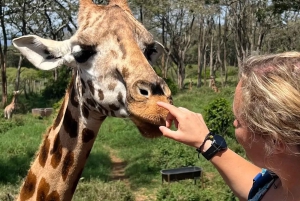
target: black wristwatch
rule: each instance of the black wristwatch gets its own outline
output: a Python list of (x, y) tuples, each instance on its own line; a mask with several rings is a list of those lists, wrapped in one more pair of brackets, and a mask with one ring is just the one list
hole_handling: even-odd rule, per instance
[[(202, 153), (203, 156), (208, 160), (209, 160), (219, 152), (227, 149), (227, 144), (225, 140), (222, 136), (215, 134), (214, 134), (210, 132), (206, 138), (207, 139), (212, 141), (211, 147), (206, 151)], [(202, 150), (198, 149), (196, 150), (199, 152)]]

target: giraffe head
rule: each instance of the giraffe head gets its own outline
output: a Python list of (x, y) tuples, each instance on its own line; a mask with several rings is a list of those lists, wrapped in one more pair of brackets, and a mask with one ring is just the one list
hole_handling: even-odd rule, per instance
[(17, 91), (13, 91), (13, 95), (15, 96), (21, 93), (19, 90)]
[(157, 127), (164, 124), (167, 111), (157, 106), (156, 101), (172, 102), (170, 90), (162, 78), (156, 75), (150, 64), (162, 51), (160, 44), (154, 41), (152, 36), (133, 16), (127, 4), (127, 0), (110, 0), (109, 5), (96, 5), (90, 0), (80, 0), (78, 19), (79, 26), (77, 31), (70, 39), (62, 41), (55, 41), (38, 37), (34, 35), (28, 35), (13, 40), (13, 45), (31, 62), (38, 68), (44, 70), (50, 70), (62, 66), (67, 66), (73, 68), (75, 73), (75, 78), (73, 84), (78, 97), (72, 97), (78, 101), (80, 106), (83, 106), (89, 110), (89, 118), (97, 118), (105, 116), (128, 117), (134, 122), (142, 134), (147, 137), (154, 137), (162, 135)]

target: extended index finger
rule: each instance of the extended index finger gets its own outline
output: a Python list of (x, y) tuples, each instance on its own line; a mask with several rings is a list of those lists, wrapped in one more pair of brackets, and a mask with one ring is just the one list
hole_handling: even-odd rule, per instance
[(168, 110), (170, 113), (172, 115), (176, 118), (180, 117), (180, 115), (182, 112), (180, 109), (175, 106), (168, 103), (162, 102), (157, 102), (158, 105)]

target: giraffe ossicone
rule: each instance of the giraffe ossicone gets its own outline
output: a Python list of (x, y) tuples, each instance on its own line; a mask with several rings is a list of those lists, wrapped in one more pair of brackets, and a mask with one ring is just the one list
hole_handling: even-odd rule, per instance
[(62, 66), (68, 66), (73, 68), (74, 73), (57, 117), (48, 130), (24, 181), (17, 200), (58, 200), (62, 201), (71, 200), (85, 164), (101, 125), (107, 116), (130, 118), (144, 137), (154, 137), (161, 136), (159, 125), (165, 125), (165, 121), (168, 111), (158, 106), (156, 101), (172, 102), (170, 90), (164, 80), (157, 75), (150, 64), (163, 50), (159, 43), (154, 42), (152, 35), (133, 17), (126, 0), (110, 0), (109, 5), (96, 5), (90, 0), (80, 0), (78, 19), (79, 27), (77, 31), (70, 39), (62, 41), (55, 41), (32, 35), (23, 36), (13, 40), (13, 44), (29, 61), (42, 70), (50, 70)]

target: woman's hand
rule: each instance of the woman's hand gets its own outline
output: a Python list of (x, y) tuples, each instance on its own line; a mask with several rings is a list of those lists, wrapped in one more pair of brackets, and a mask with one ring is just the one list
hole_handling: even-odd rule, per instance
[[(199, 148), (203, 142), (205, 137), (209, 133), (209, 129), (207, 127), (201, 114), (195, 113), (185, 108), (180, 107), (178, 108), (170, 104), (162, 102), (157, 102), (158, 105), (168, 110), (169, 112), (166, 119), (166, 126), (160, 126), (159, 128), (163, 135), (167, 137), (183, 143), (192, 147)], [(175, 131), (169, 129), (174, 121), (175, 127), (178, 129)]]

